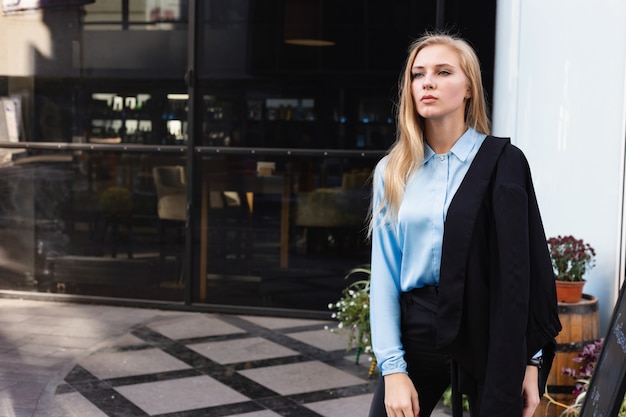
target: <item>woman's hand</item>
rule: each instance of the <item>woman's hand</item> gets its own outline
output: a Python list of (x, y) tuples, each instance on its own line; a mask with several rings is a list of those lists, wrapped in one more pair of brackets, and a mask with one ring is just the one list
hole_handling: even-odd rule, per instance
[(522, 387), (522, 396), (524, 399), (524, 407), (522, 417), (532, 417), (536, 408), (540, 402), (538, 383), (538, 367), (530, 365), (526, 367), (526, 371)]
[(385, 406), (388, 417), (418, 417), (420, 408), (419, 407), (418, 394), (412, 382), (406, 373), (396, 373), (384, 376), (385, 388)]

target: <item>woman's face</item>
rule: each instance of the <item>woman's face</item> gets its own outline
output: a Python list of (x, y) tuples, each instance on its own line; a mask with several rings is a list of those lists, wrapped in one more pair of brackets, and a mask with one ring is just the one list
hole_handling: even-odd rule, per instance
[(454, 49), (445, 45), (432, 45), (424, 48), (417, 55), (413, 63), (411, 70), (412, 79), (411, 86), (412, 95), (416, 110), (424, 119), (459, 122), (464, 123), (466, 101), (471, 95), (468, 78), (460, 67), (458, 55)]

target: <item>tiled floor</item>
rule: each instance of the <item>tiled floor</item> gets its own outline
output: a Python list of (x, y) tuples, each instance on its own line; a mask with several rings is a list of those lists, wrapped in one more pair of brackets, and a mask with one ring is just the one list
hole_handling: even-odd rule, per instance
[[(346, 351), (347, 336), (328, 331), (335, 323), (328, 321), (180, 312), (83, 304), (0, 298), (0, 416), (23, 417), (187, 417), (204, 416), (257, 417), (338, 417), (367, 416), (376, 380), (367, 378), (369, 363), (365, 355), (356, 365), (354, 353)], [(447, 417), (451, 414), (442, 405), (432, 417)]]
[(135, 327), (129, 335), (120, 338), (106, 348), (97, 351), (78, 362), (57, 388), (54, 409), (48, 413), (48, 417), (91, 416), (158, 416), (162, 417), (225, 416), (268, 417), (272, 416), (325, 417), (366, 416), (375, 381), (367, 377), (368, 363), (366, 356), (356, 365), (353, 354), (346, 352), (347, 336), (330, 332), (325, 326), (334, 326), (331, 322), (229, 315), (185, 314), (156, 320)]

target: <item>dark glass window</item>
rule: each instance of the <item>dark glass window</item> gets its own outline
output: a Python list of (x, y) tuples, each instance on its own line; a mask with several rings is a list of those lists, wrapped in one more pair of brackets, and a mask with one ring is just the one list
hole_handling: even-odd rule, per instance
[(394, 107), (398, 77), (409, 43), (427, 29), (434, 29), (439, 14), (449, 29), (468, 38), (475, 46), (483, 64), (487, 94), (491, 97), (496, 0), (448, 1), (368, 0), (247, 0), (167, 1), (100, 0), (84, 5), (77, 1), (15, 15), (0, 15), (0, 36), (10, 39), (10, 59), (0, 61), (0, 97), (6, 105), (0, 121), (0, 290), (6, 289), (242, 307), (272, 307), (321, 311), (341, 296), (347, 270), (369, 261), (369, 243), (365, 233), (372, 170), (395, 138)]

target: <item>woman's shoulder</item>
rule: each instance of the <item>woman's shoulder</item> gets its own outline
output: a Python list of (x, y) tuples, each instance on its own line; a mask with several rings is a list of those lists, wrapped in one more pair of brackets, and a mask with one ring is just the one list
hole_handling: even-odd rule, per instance
[(527, 161), (526, 157), (523, 151), (518, 147), (512, 143), (510, 138), (506, 137), (499, 137), (490, 135), (487, 137), (492, 139), (490, 140), (501, 140), (506, 142), (500, 155), (499, 160), (500, 162), (505, 161), (508, 163), (513, 163), (517, 162), (526, 165)]
[(507, 163), (514, 164), (518, 164), (524, 167), (528, 167), (528, 161), (522, 149), (511, 143), (510, 143), (506, 145), (503, 151), (502, 156)]
[(374, 174), (375, 177), (379, 177), (383, 176), (389, 160), (389, 155), (385, 155), (378, 161), (375, 167)]
[(390, 157), (389, 154), (386, 154), (378, 161), (376, 166), (378, 170), (379, 169), (384, 169), (386, 166), (388, 162)]
[(530, 172), (530, 165), (522, 149), (509, 142), (504, 147), (498, 158), (496, 165), (496, 183), (505, 184), (515, 183), (521, 185), (527, 184)]

